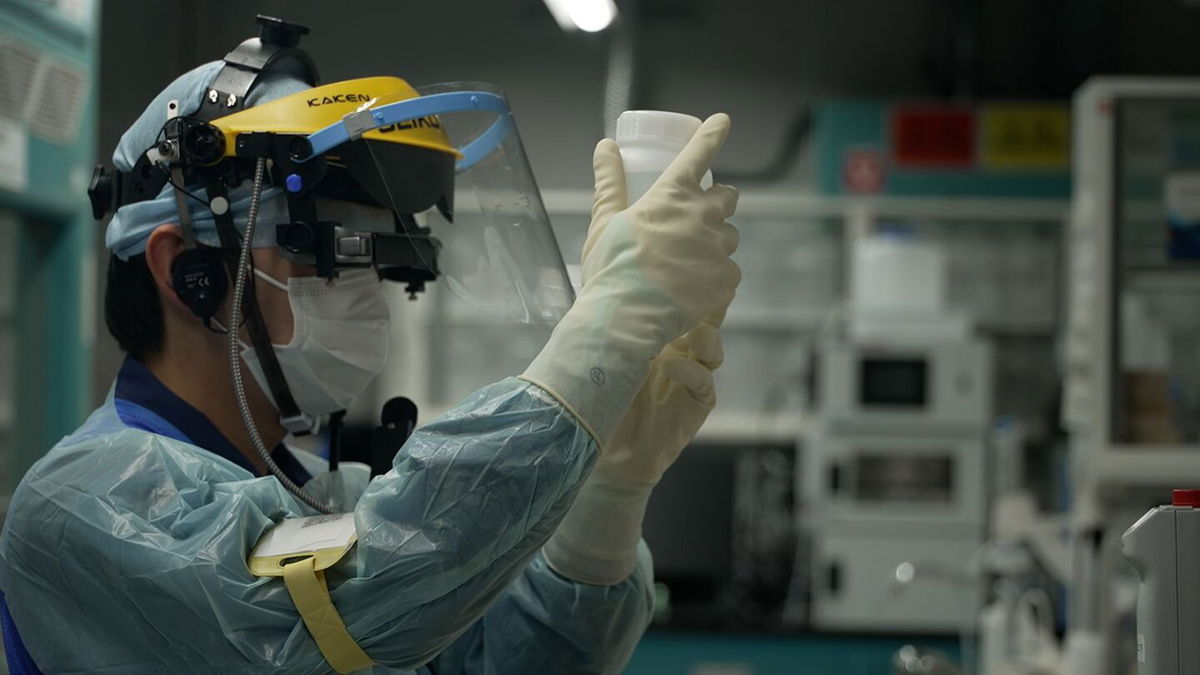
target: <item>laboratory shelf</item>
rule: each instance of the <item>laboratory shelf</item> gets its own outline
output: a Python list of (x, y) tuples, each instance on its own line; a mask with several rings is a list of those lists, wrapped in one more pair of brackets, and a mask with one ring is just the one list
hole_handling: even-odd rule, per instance
[(1126, 265), (1121, 268), (1122, 273), (1140, 275), (1144, 274), (1185, 275), (1195, 275), (1200, 273), (1200, 262), (1172, 262), (1170, 263), (1142, 264), (1134, 264)]
[(1044, 337), (1056, 335), (1059, 329), (1055, 320), (1051, 317), (1035, 316), (1009, 315), (1001, 318), (997, 317), (980, 319), (977, 323), (978, 330), (984, 334), (1002, 337)]
[(1089, 457), (1091, 476), (1095, 487), (1165, 487), (1188, 488), (1200, 485), (1200, 446), (1118, 446), (1114, 449), (1095, 453)]
[[(1068, 205), (1065, 200), (961, 197), (868, 197), (793, 193), (745, 192), (740, 196), (737, 215), (755, 217), (780, 216), (794, 219), (815, 218), (842, 219), (865, 212), (877, 217), (902, 218), (906, 217), (943, 220), (969, 220), (984, 223), (1033, 223), (1042, 221), (1061, 223), (1067, 215)], [(590, 212), (593, 196), (591, 190), (543, 190), (543, 201), (548, 213), (585, 214)]]
[[(815, 331), (828, 322), (830, 308), (795, 309), (778, 311), (763, 309), (741, 310), (735, 305), (724, 319), (723, 328), (768, 331), (807, 332)], [(444, 318), (448, 323), (462, 327), (494, 327), (497, 323), (497, 318), (459, 301), (455, 301), (444, 306)]]
[(740, 308), (735, 303), (725, 318), (723, 327), (752, 330), (812, 331), (818, 329), (829, 321), (831, 309), (823, 308), (780, 310), (758, 309), (745, 310)]
[[(1119, 215), (1126, 221), (1164, 223), (1168, 212), (1163, 200), (1133, 200), (1126, 202)], [(1162, 180), (1157, 175), (1155, 179)]]
[(697, 434), (696, 441), (719, 443), (726, 442), (744, 444), (794, 444), (798, 438), (812, 432), (814, 423), (812, 419), (793, 412), (782, 414), (759, 414), (735, 412), (722, 412), (718, 411), (713, 412)]
[(1141, 267), (1134, 269), (1127, 268), (1123, 271), (1125, 287), (1131, 291), (1144, 293), (1193, 294), (1200, 291), (1200, 268), (1181, 268), (1177, 269)]

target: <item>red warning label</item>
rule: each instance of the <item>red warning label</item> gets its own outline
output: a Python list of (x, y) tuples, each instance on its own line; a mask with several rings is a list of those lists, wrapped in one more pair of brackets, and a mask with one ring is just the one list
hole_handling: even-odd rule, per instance
[(973, 165), (975, 156), (976, 122), (974, 112), (969, 108), (933, 105), (914, 105), (893, 108), (891, 119), (891, 135), (894, 166), (916, 168), (968, 168)]

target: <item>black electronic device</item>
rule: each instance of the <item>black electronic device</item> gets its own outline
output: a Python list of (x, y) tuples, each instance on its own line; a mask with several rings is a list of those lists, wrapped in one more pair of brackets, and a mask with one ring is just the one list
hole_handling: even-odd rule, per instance
[(177, 295), (197, 317), (201, 318), (207, 327), (219, 308), (226, 294), (228, 285), (223, 255), (220, 249), (203, 246), (182, 251), (173, 263), (171, 269), (173, 287)]
[(342, 453), (343, 437), (345, 429), (344, 418), (345, 420), (346, 410), (341, 410), (330, 414), (328, 422), (329, 432), (329, 472), (337, 471)]
[(370, 441), (370, 461), (372, 477), (383, 474), (391, 469), (395, 456), (411, 435), (415, 427), (418, 416), (417, 406), (409, 399), (404, 397), (393, 397), (383, 406), (380, 417), (381, 425), (372, 431)]

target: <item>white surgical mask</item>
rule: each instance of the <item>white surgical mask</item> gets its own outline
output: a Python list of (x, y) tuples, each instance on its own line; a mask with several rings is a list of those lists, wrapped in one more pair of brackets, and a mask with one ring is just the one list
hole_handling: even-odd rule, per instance
[[(273, 345), (279, 363), (298, 408), (305, 413), (321, 415), (348, 408), (382, 370), (387, 358), (390, 314), (381, 283), (373, 270), (344, 272), (331, 283), (320, 277), (290, 277), (285, 284), (258, 270), (253, 271), (257, 277), (276, 288), (287, 293), (293, 316), (293, 335), (288, 345)], [(264, 392), (270, 397), (270, 390), (254, 349), (247, 346), (241, 355)]]

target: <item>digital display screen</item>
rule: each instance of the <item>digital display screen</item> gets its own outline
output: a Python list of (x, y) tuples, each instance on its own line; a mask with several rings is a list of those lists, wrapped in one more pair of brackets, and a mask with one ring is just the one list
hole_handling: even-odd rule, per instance
[(865, 358), (860, 361), (860, 403), (865, 406), (924, 407), (927, 403), (927, 362), (923, 359)]

